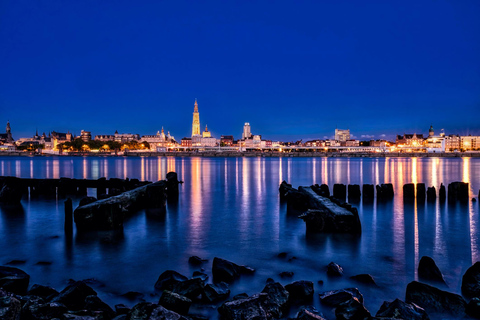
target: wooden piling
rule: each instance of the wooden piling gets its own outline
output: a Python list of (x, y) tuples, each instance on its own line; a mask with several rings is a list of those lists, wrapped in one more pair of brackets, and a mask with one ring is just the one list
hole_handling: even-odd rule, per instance
[(66, 198), (68, 199), (64, 202), (65, 212), (65, 221), (64, 226), (66, 234), (67, 233), (72, 233), (73, 229), (73, 208), (72, 199), (70, 198)]

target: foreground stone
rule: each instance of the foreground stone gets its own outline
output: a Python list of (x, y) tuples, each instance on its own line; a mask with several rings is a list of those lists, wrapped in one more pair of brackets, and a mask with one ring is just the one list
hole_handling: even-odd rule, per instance
[(376, 314), (376, 317), (395, 318), (407, 319), (416, 320), (429, 320), (428, 316), (424, 309), (420, 307), (413, 303), (407, 303), (397, 299), (392, 302), (385, 301), (380, 308)]
[(300, 309), (296, 316), (296, 319), (303, 320), (327, 320), (322, 316), (324, 315), (320, 313), (312, 306), (305, 306)]
[(358, 275), (352, 276), (349, 278), (360, 283), (371, 285), (376, 285), (376, 283), (373, 277), (369, 274), (360, 274)]
[(357, 298), (359, 302), (363, 304), (363, 297), (357, 288), (345, 288), (347, 289), (336, 290), (324, 292), (319, 294), (320, 302), (326, 305), (333, 306), (335, 307), (342, 303), (347, 301), (353, 298)]
[(185, 276), (173, 270), (165, 270), (159, 277), (154, 285), (155, 289), (160, 290), (167, 290), (172, 291), (175, 286), (176, 285), (181, 282), (189, 279)]
[(288, 291), (289, 295), (289, 300), (292, 301), (308, 301), (312, 299), (313, 297), (314, 291), (314, 287), (313, 282), (309, 281), (300, 280), (286, 285), (285, 288)]
[(69, 285), (56, 296), (52, 301), (65, 305), (69, 310), (80, 310), (85, 308), (85, 301), (88, 296), (97, 295), (97, 293), (83, 281), (76, 281)]
[(464, 182), (453, 182), (448, 185), (448, 200), (451, 201), (468, 201), (469, 191), (469, 184)]
[(465, 273), (462, 279), (462, 293), (467, 297), (480, 297), (480, 262), (477, 262), (469, 268)]
[(146, 302), (137, 304), (133, 307), (127, 315), (125, 319), (128, 320), (173, 320), (186, 319), (179, 314), (175, 312), (168, 310), (162, 306)]
[(21, 184), (21, 179), (14, 177), (0, 177), (0, 203), (11, 204), (20, 204), (23, 193), (25, 193), (25, 188)]
[(443, 275), (432, 258), (427, 256), (423, 256), (420, 260), (418, 267), (418, 276), (420, 280), (429, 281), (437, 283), (446, 284)]
[(267, 304), (268, 294), (264, 293), (260, 293), (244, 299), (240, 299), (226, 302), (219, 307), (218, 310), (219, 314), (226, 320), (239, 320), (250, 319), (263, 320), (272, 319), (272, 315), (268, 313), (268, 309)]
[(15, 320), (20, 319), (21, 309), (21, 302), (10, 294), (0, 289), (0, 317), (1, 319), (10, 320)]
[(230, 295), (230, 291), (228, 287), (228, 284), (224, 282), (219, 282), (221, 283), (213, 284), (209, 284), (205, 285), (202, 295), (202, 298), (204, 302), (211, 303), (227, 299)]
[(463, 317), (467, 314), (465, 312), (466, 304), (465, 300), (459, 295), (444, 291), (441, 290), (432, 286), (415, 281), (413, 281), (407, 285), (406, 296), (406, 303), (413, 303), (425, 309), (429, 313), (447, 313), (456, 317)]
[(339, 277), (343, 275), (343, 269), (341, 266), (334, 262), (330, 262), (327, 266), (327, 275), (330, 276), (335, 277)]
[(353, 298), (349, 300), (338, 305), (335, 311), (336, 318), (340, 320), (357, 320), (370, 319), (371, 317), (370, 313), (364, 306), (357, 298), (353, 297)]
[(280, 283), (276, 282), (274, 283), (268, 283), (262, 291), (262, 293), (267, 293), (268, 297), (266, 301), (266, 308), (269, 314), (276, 318), (281, 318), (287, 306), (289, 296), (288, 292)]
[(245, 266), (241, 266), (227, 260), (222, 259), (217, 257), (215, 257), (213, 261), (212, 270), (213, 278), (214, 282), (221, 282), (232, 283), (236, 279), (242, 274), (252, 274), (256, 271), (251, 268)]
[(165, 290), (159, 300), (159, 304), (169, 310), (182, 314), (188, 314), (189, 309), (193, 301), (182, 295), (166, 290)]
[(14, 267), (0, 266), (0, 288), (2, 288), (6, 291), (16, 294), (23, 295), (27, 293), (30, 277), (27, 273), (19, 269)]
[(479, 319), (480, 319), (480, 298), (474, 298), (468, 303), (466, 311), (468, 315), (474, 318)]

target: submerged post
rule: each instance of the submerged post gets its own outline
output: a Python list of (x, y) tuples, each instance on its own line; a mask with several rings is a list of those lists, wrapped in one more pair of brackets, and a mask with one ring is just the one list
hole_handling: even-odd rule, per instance
[(70, 198), (66, 198), (68, 199), (64, 202), (65, 208), (65, 225), (64, 223), (65, 232), (69, 234), (72, 233), (73, 229), (73, 208), (72, 199)]

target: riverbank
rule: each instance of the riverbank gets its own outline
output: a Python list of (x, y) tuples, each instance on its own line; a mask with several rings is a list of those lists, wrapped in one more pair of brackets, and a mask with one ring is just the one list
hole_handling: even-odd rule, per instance
[(119, 155), (113, 153), (79, 152), (74, 152), (58, 154), (25, 152), (1, 152), (0, 156), (5, 156), (9, 157), (14, 156), (37, 157), (73, 156), (92, 157), (270, 157), (277, 157), (282, 158), (287, 157), (312, 157), (335, 158), (357, 157), (368, 158), (379, 158), (404, 157), (409, 158), (413, 157), (418, 158), (454, 158), (463, 157), (480, 158), (480, 152), (455, 152), (433, 153), (402, 153), (398, 152), (378, 153), (342, 152), (234, 152), (228, 151), (180, 152), (170, 151), (172, 152), (136, 152), (132, 151)]

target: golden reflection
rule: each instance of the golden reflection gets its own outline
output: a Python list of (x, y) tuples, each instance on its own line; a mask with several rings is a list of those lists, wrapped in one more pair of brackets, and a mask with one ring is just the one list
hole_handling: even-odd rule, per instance
[[(462, 181), (466, 183), (470, 183), (470, 157), (464, 157), (462, 158), (463, 162), (463, 177)], [(470, 195), (470, 192), (469, 193)]]
[(384, 182), (386, 183), (390, 182), (389, 172), (390, 164), (390, 160), (387, 158), (385, 158), (384, 175)]
[(240, 158), (236, 157), (235, 168), (235, 182), (236, 190), (236, 194), (238, 194), (239, 190), (239, 159)]
[(256, 161), (256, 169), (257, 183), (257, 187), (258, 191), (257, 192), (257, 196), (259, 197), (259, 201), (262, 194), (262, 186), (261, 161), (262, 158), (258, 158), (257, 156)]
[(249, 184), (248, 186), (249, 180), (249, 162), (251, 162), (251, 158), (243, 157), (242, 160), (242, 197), (241, 208), (240, 228), (241, 232), (240, 233), (242, 240), (245, 240), (248, 235), (247, 230), (248, 230), (247, 226), (248, 220), (248, 214), (250, 207), (249, 199), (250, 195)]
[(146, 181), (145, 178), (145, 157), (141, 157), (141, 181)]
[(194, 157), (195, 158), (191, 158), (191, 197), (192, 201), (191, 208), (191, 232), (190, 237), (192, 241), (198, 241), (202, 227), (201, 224), (201, 217), (203, 204), (202, 191), (202, 180), (201, 178), (202, 174), (201, 170), (202, 160), (203, 159)]
[(59, 179), (60, 177), (60, 163), (59, 159), (55, 159), (54, 161), (53, 159), (53, 178), (55, 179)]
[(432, 184), (437, 190), (439, 187), (438, 178), (439, 158), (434, 158), (431, 165), (431, 176)]
[[(5, 170), (4, 166), (5, 164), (3, 160), (1, 163), (1, 170), (2, 176), (5, 176)], [(33, 175), (33, 170), (31, 170), (31, 174)], [(31, 160), (31, 164), (33, 161), (34, 160)]]
[(375, 170), (374, 170), (375, 172), (374, 185), (378, 185), (380, 184), (380, 180), (379, 173), (380, 171), (379, 166), (379, 162), (378, 157), (375, 161)]
[(363, 180), (363, 161), (364, 163), (363, 159), (360, 159), (359, 166), (360, 179), (359, 184), (361, 189), (362, 188), (364, 183)]
[(229, 158), (225, 158), (224, 161), (224, 182), (225, 194), (225, 198), (228, 194), (228, 170), (227, 159)]
[(175, 157), (167, 157), (167, 173), (170, 172), (176, 172), (175, 165)]
[[(162, 180), (162, 172), (161, 163), (161, 159), (159, 156), (157, 159), (157, 181), (160, 180)], [(182, 160), (183, 162), (183, 159)]]
[(282, 157), (279, 157), (279, 170), (278, 168), (279, 174), (279, 184), (283, 181), (282, 166)]
[(323, 158), (322, 161), (322, 169), (323, 175), (322, 180), (322, 184), (324, 184), (328, 185), (328, 169), (327, 158)]
[(125, 157), (123, 160), (123, 171), (124, 179), (126, 179), (128, 177), (127, 172), (127, 160)]
[(351, 185), (350, 172), (351, 169), (350, 164), (351, 166), (350, 160), (350, 156), (347, 160), (347, 187), (350, 183)]
[[(419, 258), (419, 243), (418, 222), (418, 205), (417, 201), (414, 201), (414, 266), (418, 266)], [(416, 187), (418, 182), (417, 169), (417, 158), (413, 158), (412, 161), (412, 183), (414, 183), (415, 187), (415, 196), (417, 192)], [(415, 267), (415, 279), (418, 280), (418, 277), (417, 268)]]
[(87, 179), (88, 177), (87, 170), (88, 172), (87, 168), (88, 170), (88, 165), (86, 157), (84, 157), (83, 160), (83, 179)]

